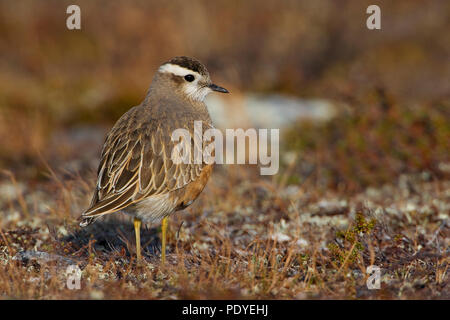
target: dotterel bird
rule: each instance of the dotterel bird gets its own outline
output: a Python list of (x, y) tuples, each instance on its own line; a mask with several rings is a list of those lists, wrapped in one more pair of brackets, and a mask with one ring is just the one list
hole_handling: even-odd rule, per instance
[(84, 227), (92, 223), (99, 217), (120, 211), (133, 217), (136, 236), (137, 259), (141, 260), (140, 235), (141, 222), (152, 223), (162, 221), (162, 262), (165, 262), (167, 219), (171, 213), (186, 208), (197, 198), (204, 188), (212, 172), (212, 164), (189, 162), (178, 163), (173, 161), (171, 154), (175, 144), (171, 137), (172, 132), (177, 129), (186, 129), (193, 137), (194, 121), (202, 121), (203, 126), (213, 126), (205, 104), (203, 101), (207, 94), (213, 91), (228, 93), (226, 89), (212, 83), (207, 68), (197, 60), (187, 57), (176, 57), (160, 66), (153, 79), (144, 101), (139, 105), (132, 108), (121, 117), (107, 135), (101, 154), (101, 159), (98, 169), (98, 179), (90, 207), (82, 214), (80, 226)]

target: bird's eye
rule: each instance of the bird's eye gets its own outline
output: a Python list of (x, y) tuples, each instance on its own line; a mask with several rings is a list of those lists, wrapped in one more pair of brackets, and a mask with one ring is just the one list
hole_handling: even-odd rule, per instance
[(189, 74), (184, 77), (186, 81), (190, 82), (194, 81), (195, 77), (193, 75)]

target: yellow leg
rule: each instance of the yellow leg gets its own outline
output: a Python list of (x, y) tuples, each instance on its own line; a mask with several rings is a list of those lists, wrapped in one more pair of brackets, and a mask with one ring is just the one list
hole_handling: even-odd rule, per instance
[(161, 250), (162, 250), (161, 256), (162, 264), (166, 263), (165, 262), (166, 254), (166, 241), (168, 222), (168, 218), (167, 216), (163, 218), (162, 223), (162, 246)]
[(134, 224), (136, 239), (136, 245), (137, 261), (140, 261), (141, 259), (141, 249), (140, 236), (141, 220), (137, 218), (134, 218)]

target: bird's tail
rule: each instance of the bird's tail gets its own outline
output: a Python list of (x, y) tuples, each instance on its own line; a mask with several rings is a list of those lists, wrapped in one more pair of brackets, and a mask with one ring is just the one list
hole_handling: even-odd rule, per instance
[(79, 224), (81, 228), (82, 227), (85, 227), (93, 223), (99, 216), (81, 216), (81, 220)]

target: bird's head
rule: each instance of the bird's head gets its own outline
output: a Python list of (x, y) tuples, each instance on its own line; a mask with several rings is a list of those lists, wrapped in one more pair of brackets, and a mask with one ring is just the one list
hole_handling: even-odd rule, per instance
[(208, 94), (213, 91), (228, 93), (228, 90), (213, 83), (205, 66), (197, 60), (193, 58), (182, 56), (176, 57), (162, 64), (158, 70), (158, 78), (169, 84), (179, 94), (184, 95), (189, 99), (202, 102)]

